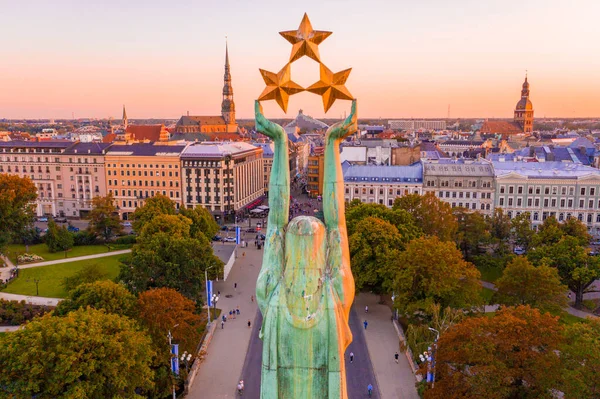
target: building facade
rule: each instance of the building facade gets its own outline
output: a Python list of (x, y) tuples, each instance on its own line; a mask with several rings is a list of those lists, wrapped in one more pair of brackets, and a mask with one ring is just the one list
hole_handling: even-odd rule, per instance
[(596, 236), (600, 236), (600, 170), (579, 164), (559, 162), (512, 162), (493, 162), (496, 181), (495, 205), (503, 209), (508, 216), (512, 218), (525, 212), (529, 212), (532, 224), (536, 227), (549, 217), (554, 216), (560, 223), (570, 217), (574, 217), (586, 224), (590, 233)]
[(0, 172), (23, 177), (29, 177), (37, 188), (36, 216), (85, 217), (91, 206), (94, 197), (106, 195), (104, 175), (104, 152), (110, 145), (98, 143), (80, 143), (49, 141), (12, 141), (8, 142), (0, 142)]
[(113, 194), (118, 211), (123, 220), (129, 220), (136, 208), (142, 206), (147, 198), (160, 194), (167, 196), (175, 203), (177, 210), (182, 206), (181, 174), (180, 167), (180, 155), (186, 146), (176, 145), (156, 145), (152, 143), (137, 143), (125, 145), (114, 145), (109, 148), (105, 155), (106, 186), (107, 192)]
[(446, 120), (440, 120), (436, 121), (432, 120), (389, 120), (388, 122), (390, 129), (397, 130), (417, 130), (421, 129), (428, 130), (446, 130)]
[(354, 199), (358, 199), (364, 203), (373, 203), (380, 204), (391, 207), (395, 199), (410, 194), (422, 194), (423, 190), (423, 166), (419, 163), (409, 166), (387, 166), (365, 165), (351, 165), (347, 162), (342, 164), (344, 179), (344, 183), (345, 201), (349, 202)]
[(308, 158), (307, 180), (306, 189), (309, 197), (316, 198), (323, 194), (324, 165), (324, 147), (315, 147)]
[(462, 207), (472, 210), (476, 210), (488, 215), (493, 214), (495, 189), (494, 178), (494, 171), (492, 163), (487, 161), (476, 161), (443, 159), (438, 161), (423, 161), (423, 189), (424, 193), (433, 192), (441, 200), (447, 202), (453, 207)]
[(205, 143), (190, 144), (181, 154), (182, 179), (184, 204), (187, 208), (202, 206), (209, 210), (217, 219), (224, 220), (226, 216), (243, 211), (246, 206), (264, 195), (264, 168), (262, 156), (263, 149), (244, 142), (222, 143)]
[(533, 130), (534, 110), (533, 109), (532, 103), (529, 98), (530, 92), (529, 88), (529, 84), (526, 76), (524, 82), (522, 86), (521, 97), (515, 108), (514, 115), (514, 122), (521, 128), (524, 133), (531, 133)]

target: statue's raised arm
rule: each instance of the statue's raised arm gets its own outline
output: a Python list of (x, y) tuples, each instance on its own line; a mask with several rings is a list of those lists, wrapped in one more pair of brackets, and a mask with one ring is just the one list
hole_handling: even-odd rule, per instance
[(289, 219), (290, 185), (288, 143), (287, 135), (281, 126), (268, 120), (264, 117), (260, 103), (255, 101), (255, 116), (256, 130), (272, 139), (274, 143), (274, 153), (269, 186), (269, 211), (264, 250), (263, 264), (257, 282), (257, 302), (264, 315), (267, 302), (284, 269), (283, 248), (284, 232)]
[(332, 281), (344, 309), (347, 322), (354, 297), (355, 286), (350, 267), (350, 259), (345, 215), (344, 182), (340, 160), (339, 147), (342, 139), (356, 132), (357, 128), (356, 100), (353, 100), (351, 114), (344, 120), (331, 126), (327, 131), (326, 136), (323, 196), (323, 213), (328, 233), (328, 266), (332, 277)]

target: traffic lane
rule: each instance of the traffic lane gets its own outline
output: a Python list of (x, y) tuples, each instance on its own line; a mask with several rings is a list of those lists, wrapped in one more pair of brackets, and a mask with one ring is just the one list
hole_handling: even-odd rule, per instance
[[(345, 357), (347, 388), (349, 399), (363, 399), (368, 397), (367, 388), (370, 383), (374, 388), (372, 398), (380, 398), (379, 391), (369, 354), (364, 335), (362, 321), (353, 309), (350, 315), (350, 326), (353, 336), (353, 341), (349, 346), (346, 352)], [(259, 337), (259, 330), (262, 323), (262, 316), (259, 310), (254, 321), (252, 334), (242, 371), (242, 376), (240, 377), (244, 382), (245, 391), (243, 396), (251, 398), (260, 398), (260, 386), (262, 363), (262, 341)], [(354, 352), (354, 363), (350, 363), (350, 352)]]

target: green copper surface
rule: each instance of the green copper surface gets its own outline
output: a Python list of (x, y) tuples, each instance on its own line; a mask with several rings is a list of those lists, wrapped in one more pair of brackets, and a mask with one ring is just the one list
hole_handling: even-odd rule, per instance
[(289, 222), (290, 180), (288, 165), (288, 140), (284, 128), (264, 118), (259, 102), (255, 102), (256, 130), (273, 139), (275, 147), (269, 189), (269, 212), (262, 268), (258, 277), (256, 297), (263, 316), (263, 323), (260, 334), (263, 344), (261, 390), (261, 399), (347, 399), (343, 353), (353, 338), (347, 322), (354, 295), (354, 282), (350, 269), (348, 243), (344, 213), (343, 179), (339, 155), (339, 145), (342, 139), (356, 131), (356, 101), (353, 100), (351, 115), (345, 120), (330, 127), (326, 134), (323, 209), (325, 223), (311, 216), (299, 216)]

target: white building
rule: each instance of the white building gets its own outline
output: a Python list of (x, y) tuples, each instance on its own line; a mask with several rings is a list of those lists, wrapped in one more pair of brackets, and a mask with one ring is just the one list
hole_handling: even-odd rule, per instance
[(436, 121), (432, 120), (389, 120), (388, 122), (390, 129), (397, 130), (417, 130), (421, 129), (428, 130), (446, 130), (446, 120), (440, 120)]

